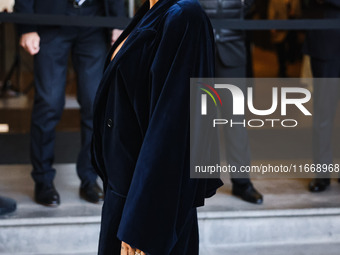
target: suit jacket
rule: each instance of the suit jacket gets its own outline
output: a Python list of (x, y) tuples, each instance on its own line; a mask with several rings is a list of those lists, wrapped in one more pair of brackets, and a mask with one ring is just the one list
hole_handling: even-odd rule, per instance
[[(316, 58), (322, 60), (338, 60), (340, 56), (340, 30), (312, 30), (307, 33), (304, 49), (304, 52), (309, 55), (313, 58)], [(325, 0), (325, 5), (318, 7), (323, 13), (323, 17), (326, 19), (340, 19), (340, 1), (336, 0)]]
[[(130, 24), (113, 46), (107, 59), (105, 72), (97, 93), (94, 111), (93, 160), (98, 173), (102, 178), (108, 190), (107, 195), (112, 193), (126, 200), (118, 231), (118, 238), (150, 254), (168, 254), (176, 242), (189, 212), (192, 208), (203, 205), (204, 198), (213, 195), (218, 187), (222, 185), (221, 180), (190, 179), (189, 163), (190, 159), (190, 116), (189, 112), (190, 90), (190, 77), (214, 77), (214, 46), (212, 30), (209, 20), (196, 0), (159, 0), (151, 10), (147, 0)], [(115, 49), (128, 35), (127, 39), (114, 59), (110, 62), (111, 55)], [(110, 219), (103, 218), (104, 224), (110, 224)]]
[[(53, 0), (16, 0), (15, 2), (14, 11), (20, 13), (30, 13), (60, 15), (66, 14), (67, 5), (69, 0), (57, 0), (59, 1)], [(125, 16), (124, 4), (124, 0), (102, 0), (105, 11), (106, 16)], [(42, 26), (28, 25), (20, 25), (18, 28), (20, 34), (31, 32), (35, 31), (36, 32), (44, 28)], [(49, 27), (43, 26), (48, 29), (52, 29)]]
[[(244, 40), (244, 35), (243, 31), (226, 29), (222, 28), (222, 29), (215, 29), (216, 52), (222, 63), (226, 66), (241, 66), (246, 64), (246, 52)], [(255, 0), (223, 0), (219, 1), (215, 0), (200, 0), (201, 5), (211, 19), (244, 19), (245, 15), (252, 5)]]

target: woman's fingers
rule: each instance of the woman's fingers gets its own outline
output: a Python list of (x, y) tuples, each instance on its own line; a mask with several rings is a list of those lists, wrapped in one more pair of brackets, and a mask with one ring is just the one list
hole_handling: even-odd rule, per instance
[(121, 255), (145, 255), (147, 254), (138, 249), (133, 248), (128, 244), (122, 241), (121, 244)]
[[(136, 249), (136, 255), (145, 255), (147, 254), (138, 249)], [(135, 255), (135, 254), (134, 253), (134, 255)]]
[(121, 245), (121, 253), (119, 254), (124, 255), (129, 255), (129, 252), (128, 254), (129, 250), (129, 245), (125, 244), (127, 243), (122, 242)]

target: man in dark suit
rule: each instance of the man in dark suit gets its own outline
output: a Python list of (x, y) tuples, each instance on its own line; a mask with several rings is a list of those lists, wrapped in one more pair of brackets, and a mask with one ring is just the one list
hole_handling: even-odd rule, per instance
[[(216, 60), (215, 61), (215, 77), (220, 78), (245, 78), (247, 70), (247, 54), (245, 42), (245, 35), (243, 31), (239, 31), (223, 29), (215, 29)], [(226, 127), (224, 133), (226, 141), (226, 156), (229, 165), (234, 166), (239, 170), (241, 166), (250, 166), (250, 152), (248, 140), (248, 134), (246, 128), (241, 125), (236, 125), (232, 127)], [(219, 1), (211, 0), (199, 0), (202, 6), (210, 18), (218, 18), (243, 19), (245, 14), (250, 8), (254, 0), (223, 0)], [(241, 175), (231, 175), (231, 180), (233, 184), (232, 191), (233, 195), (237, 196), (248, 202), (259, 204), (263, 202), (263, 197), (253, 186), (246, 172)], [(233, 103), (231, 93), (223, 99), (228, 116), (225, 117), (228, 119), (233, 119), (234, 122), (242, 122), (245, 115), (233, 115), (232, 112)], [(245, 95), (247, 88), (245, 83), (238, 85)]]
[[(60, 201), (59, 195), (54, 186), (53, 181), (56, 170), (52, 167), (54, 155), (55, 128), (61, 116), (65, 101), (65, 91), (67, 67), (69, 54), (71, 52), (73, 65), (77, 75), (77, 98), (81, 108), (81, 140), (82, 144), (77, 163), (77, 173), (81, 181), (80, 196), (89, 202), (98, 203), (103, 197), (102, 191), (96, 181), (97, 176), (91, 164), (90, 147), (92, 134), (93, 102), (102, 75), (104, 62), (107, 51), (107, 37), (106, 30), (102, 28), (81, 27), (42, 26), (22, 25), (19, 28), (21, 45), (29, 54), (34, 55), (34, 65), (35, 93), (31, 129), (31, 159), (33, 167), (32, 176), (35, 182), (35, 201), (41, 204), (51, 206), (59, 205)], [(124, 0), (62, 0), (58, 1), (52, 0), (15, 0), (15, 11), (22, 13), (54, 14), (75, 16), (96, 16), (101, 15), (120, 16), (124, 15)], [(112, 43), (118, 38), (120, 31), (115, 28), (112, 32)]]
[[(340, 84), (334, 79), (323, 79), (314, 81), (314, 92), (313, 137), (313, 160), (315, 164), (325, 164), (329, 165), (333, 164), (332, 145), (332, 130), (336, 109), (340, 94)], [(306, 53), (310, 55), (311, 59), (311, 65), (314, 78), (340, 78), (340, 30), (315, 30), (308, 33), (306, 38), (305, 49)], [(316, 0), (319, 4), (318, 10), (322, 10), (324, 18), (329, 19), (340, 19), (340, 1), (336, 0)], [(329, 173), (319, 174), (309, 185), (310, 192), (319, 192), (325, 190), (330, 184), (330, 177)]]

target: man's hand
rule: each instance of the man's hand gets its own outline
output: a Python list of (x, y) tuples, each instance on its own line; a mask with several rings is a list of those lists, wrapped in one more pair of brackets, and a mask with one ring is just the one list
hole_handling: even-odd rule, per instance
[(20, 44), (30, 55), (34, 55), (38, 53), (40, 49), (40, 37), (37, 32), (29, 32), (31, 33), (26, 33), (21, 36), (20, 40)]
[(121, 253), (119, 254), (124, 255), (146, 255), (146, 254), (138, 249), (132, 248), (131, 246), (124, 242), (122, 242), (121, 247)]
[(114, 29), (112, 30), (111, 45), (112, 46), (121, 34), (123, 31), (124, 30)]

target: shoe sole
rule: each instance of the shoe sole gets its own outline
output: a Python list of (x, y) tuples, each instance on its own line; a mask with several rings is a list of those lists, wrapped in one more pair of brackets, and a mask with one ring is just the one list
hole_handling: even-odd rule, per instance
[(97, 201), (92, 201), (86, 198), (86, 196), (82, 194), (81, 190), (79, 193), (79, 197), (83, 200), (85, 200), (87, 202), (95, 204), (101, 204), (101, 202), (104, 202), (102, 201), (104, 200), (100, 199)]
[(42, 205), (48, 207), (53, 207), (51, 208), (57, 207), (61, 204), (60, 203), (52, 204), (43, 203), (36, 200), (34, 200), (37, 204)]
[(253, 204), (254, 204), (258, 205), (263, 204), (263, 198), (262, 200), (257, 202), (255, 201), (251, 201), (243, 199), (243, 198), (240, 194), (234, 193), (232, 190), (232, 195), (242, 200), (243, 201)]

